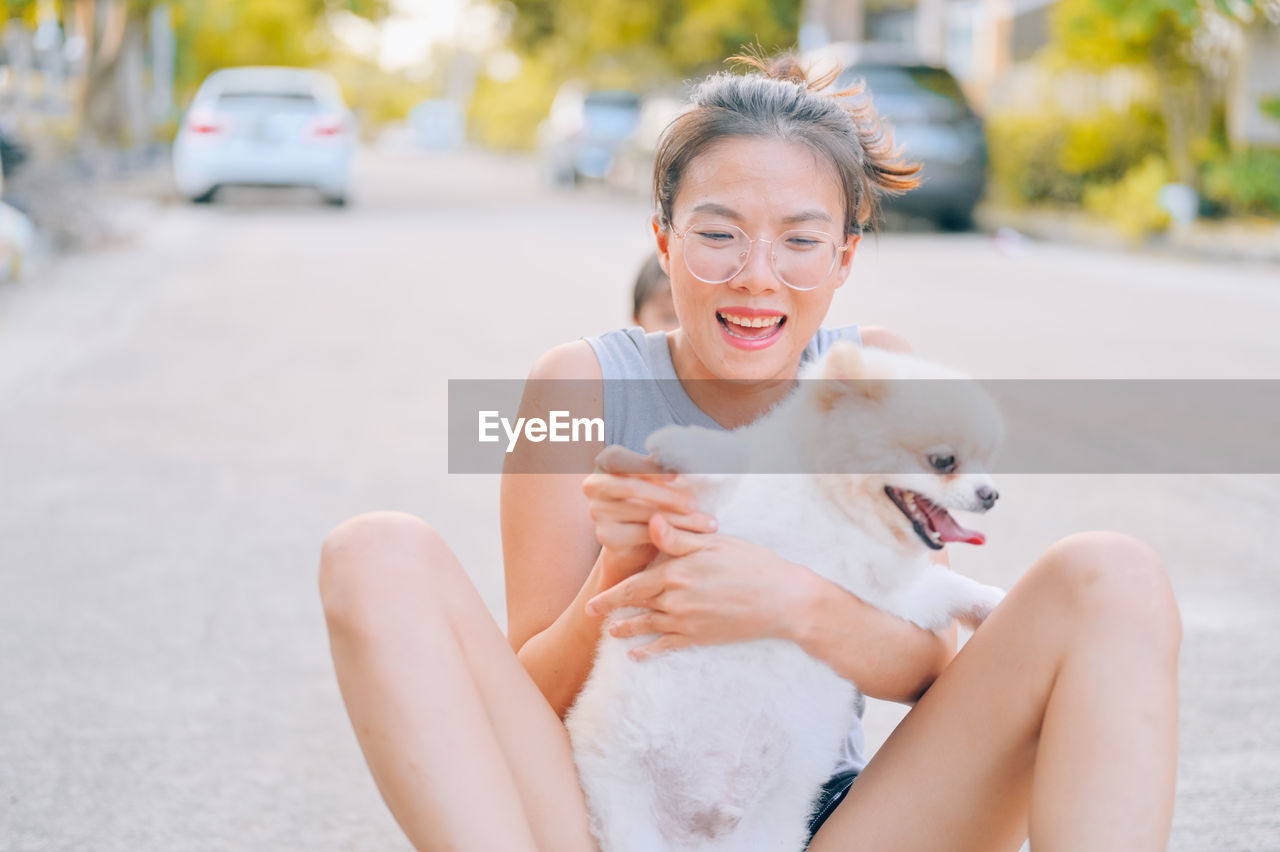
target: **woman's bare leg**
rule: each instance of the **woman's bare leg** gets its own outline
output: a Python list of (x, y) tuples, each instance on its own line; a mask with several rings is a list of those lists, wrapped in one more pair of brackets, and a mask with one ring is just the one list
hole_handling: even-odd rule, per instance
[(1172, 816), (1177, 744), (1177, 660), (1182, 630), (1173, 594), (1158, 558), (1147, 546), (1118, 534), (1095, 533), (1070, 537), (1051, 548), (1020, 581), (891, 736), (814, 839), (811, 850), (1015, 850), (1030, 829), (1033, 851), (1074, 850), (1165, 850)]
[(493, 850), (595, 850), (565, 728), (520, 664), (452, 552), (428, 524), (402, 513), (376, 513), (351, 519), (334, 530), (325, 541), (321, 561), (320, 584), (338, 680), (353, 726), (380, 792), (405, 833), (418, 849)]

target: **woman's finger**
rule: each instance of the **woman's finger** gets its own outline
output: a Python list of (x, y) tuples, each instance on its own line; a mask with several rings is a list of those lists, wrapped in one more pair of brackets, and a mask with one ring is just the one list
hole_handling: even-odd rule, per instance
[(657, 567), (640, 571), (589, 600), (586, 605), (586, 613), (591, 616), (601, 616), (621, 606), (635, 606), (644, 607), (658, 597), (665, 588), (666, 581), (662, 571)]
[(647, 546), (656, 552), (646, 525), (637, 523), (611, 523), (597, 526), (596, 535), (597, 541), (604, 547), (614, 550), (643, 548)]
[(643, 660), (662, 653), (691, 645), (692, 641), (687, 637), (681, 634), (671, 633), (665, 633), (655, 640), (644, 645), (628, 650), (628, 657), (637, 661)]
[[(651, 539), (648, 524), (656, 510), (652, 506), (628, 503), (610, 503), (591, 507), (590, 513), (598, 528), (609, 525), (630, 526), (645, 543), (651, 543)], [(679, 529), (695, 532), (708, 533), (717, 532), (718, 522), (714, 516), (701, 512), (683, 513), (662, 512), (669, 522)]]
[(711, 543), (707, 535), (676, 528), (664, 515), (656, 514), (649, 520), (649, 531), (652, 541), (660, 551), (674, 557), (684, 556), (703, 549)]
[(638, 477), (612, 476), (593, 476), (584, 481), (583, 490), (590, 500), (611, 502), (638, 501), (654, 507), (675, 513), (688, 513), (696, 510), (696, 501), (687, 492)]
[(668, 513), (662, 514), (670, 524), (679, 529), (699, 533), (715, 533), (718, 528), (718, 522), (714, 516), (700, 512), (681, 515)]
[(656, 635), (671, 632), (675, 621), (667, 614), (659, 611), (649, 610), (639, 614), (617, 621), (609, 625), (609, 634), (615, 637), (623, 638), (646, 635)]

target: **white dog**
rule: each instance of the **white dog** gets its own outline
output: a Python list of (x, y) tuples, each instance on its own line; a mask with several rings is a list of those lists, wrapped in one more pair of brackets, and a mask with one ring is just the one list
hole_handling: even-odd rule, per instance
[[(680, 478), (702, 507), (718, 518), (720, 533), (764, 545), (791, 562), (802, 564), (873, 605), (933, 631), (947, 629), (955, 617), (976, 625), (1002, 600), (1002, 590), (975, 582), (929, 560), (929, 553), (947, 541), (982, 542), (982, 536), (958, 525), (946, 510), (986, 511), (998, 497), (985, 469), (1002, 435), (1002, 423), (989, 396), (957, 373), (909, 356), (840, 343), (805, 373), (799, 388), (760, 420), (733, 432), (671, 426), (652, 434), (646, 446), (664, 466), (689, 474)], [(834, 768), (842, 741), (854, 723), (855, 686), (789, 641), (769, 639), (726, 645), (688, 647), (636, 663), (625, 652), (655, 637), (613, 638), (604, 632), (593, 671), (566, 720), (597, 839), (605, 852), (798, 852), (803, 848), (814, 798)], [(612, 621), (639, 612), (625, 607), (610, 615)], [(745, 470), (781, 473), (732, 475)]]

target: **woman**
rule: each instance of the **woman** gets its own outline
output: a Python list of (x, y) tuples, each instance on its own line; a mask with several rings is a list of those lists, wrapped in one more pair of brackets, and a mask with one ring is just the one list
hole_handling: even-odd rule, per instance
[[(859, 337), (855, 329), (819, 332), (833, 293), (844, 282), (876, 192), (909, 186), (913, 170), (893, 161), (869, 114), (851, 114), (806, 83), (792, 61), (778, 61), (742, 78), (722, 74), (702, 84), (692, 108), (665, 133), (655, 170), (657, 250), (671, 281), (681, 329), (647, 337), (618, 332), (553, 348), (532, 368), (531, 379), (580, 379), (589, 388), (619, 378), (678, 376), (682, 397), (628, 408), (608, 382), (573, 412), (606, 418), (613, 446), (596, 456), (592, 475), (503, 476), (502, 523), (509, 621), (505, 640), (449, 548), (427, 524), (408, 516), (384, 512), (351, 519), (330, 533), (323, 550), (320, 582), (338, 678), (358, 739), (381, 792), (408, 837), (421, 849), (594, 850), (562, 718), (586, 679), (605, 612), (625, 603), (646, 610), (616, 627), (619, 635), (657, 635), (639, 657), (687, 645), (789, 637), (875, 696), (916, 705), (865, 768), (853, 731), (838, 775), (825, 790), (810, 849), (1016, 849), (1029, 832), (1036, 850), (1163, 850), (1171, 821), (1176, 752), (1179, 616), (1161, 563), (1146, 545), (1114, 533), (1082, 534), (1057, 543), (1035, 563), (958, 655), (954, 630), (942, 637), (887, 615), (767, 550), (715, 534), (715, 525), (635, 445), (652, 426), (682, 418), (728, 428), (752, 421), (788, 391), (801, 363), (836, 337)], [(830, 253), (825, 275), (787, 259), (792, 238)], [(716, 267), (714, 246), (727, 240), (744, 250), (740, 269)], [(900, 336), (865, 328), (864, 345), (906, 348)], [(527, 392), (522, 415), (544, 405)], [(586, 465), (599, 447), (577, 445)], [(672, 559), (643, 571), (660, 551)]]

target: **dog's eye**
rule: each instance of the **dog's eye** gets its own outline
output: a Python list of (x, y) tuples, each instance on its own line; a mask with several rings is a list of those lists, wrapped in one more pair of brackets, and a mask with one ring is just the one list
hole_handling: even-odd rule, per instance
[(938, 471), (944, 473), (949, 473), (955, 470), (956, 462), (954, 455), (947, 455), (935, 454), (928, 457), (930, 464)]

